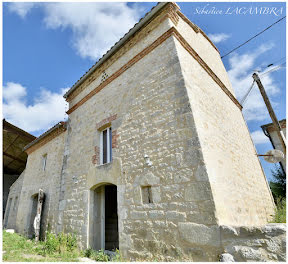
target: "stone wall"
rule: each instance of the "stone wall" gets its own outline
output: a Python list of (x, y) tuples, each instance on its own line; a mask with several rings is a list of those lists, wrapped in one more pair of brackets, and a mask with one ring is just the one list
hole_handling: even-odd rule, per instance
[(19, 176), (19, 175), (4, 174), (3, 177), (3, 199), (2, 203), (3, 207), (2, 209), (3, 213), (3, 217), (5, 211), (8, 199), (9, 192), (10, 188), (15, 181), (16, 181)]
[[(65, 189), (65, 196), (63, 200), (64, 210), (62, 222), (62, 227), (65, 232), (77, 231), (83, 246), (89, 246), (89, 211), (91, 191), (99, 185), (107, 182), (117, 185), (118, 191), (118, 206), (120, 249), (124, 256), (134, 259), (151, 256), (156, 252), (166, 252), (168, 259), (183, 254), (191, 254), (179, 238), (178, 229), (178, 221), (192, 221), (197, 223), (216, 224), (214, 213), (215, 209), (207, 176), (204, 172), (200, 172), (203, 162), (186, 91), (175, 47), (175, 40), (172, 36), (166, 40), (105, 87), (69, 115), (69, 146), (67, 150), (67, 167), (63, 172)], [(116, 131), (117, 143), (113, 149), (113, 163), (99, 166), (95, 160), (95, 149), (99, 149), (99, 123), (114, 115), (118, 116), (110, 120), (112, 132)], [(153, 200), (154, 204), (142, 204), (141, 186), (151, 185)], [(156, 29), (149, 34), (149, 38), (157, 38), (171, 23), (170, 19), (165, 19)], [(146, 153), (153, 163), (152, 167), (146, 166), (144, 157)], [(172, 239), (176, 242), (173, 246), (168, 241)]]
[[(207, 171), (216, 207), (216, 215), (219, 224), (240, 225), (262, 225), (268, 222), (274, 212), (274, 204), (270, 189), (264, 174), (248, 129), (241, 111), (238, 106), (221, 88), (202, 66), (187, 50), (187, 49), (177, 41), (177, 50), (190, 102), (197, 133), (199, 135), (201, 150), (204, 157), (204, 166)], [(219, 54), (218, 56), (219, 65), (215, 63), (214, 67), (220, 67), (216, 72), (222, 75), (218, 77), (224, 80), (227, 74), (224, 70)], [(193, 29), (187, 30), (183, 33), (185, 37), (192, 33)], [(211, 47), (208, 53), (214, 51)]]
[(222, 226), (220, 230), (221, 230), (221, 238), (222, 246), (225, 252), (229, 253), (233, 256), (234, 260), (240, 262), (245, 262), (247, 261), (252, 262), (259, 261), (264, 262), (271, 261), (275, 262), (276, 261), (286, 262), (286, 224), (278, 224), (272, 223), (264, 226), (257, 226), (249, 227), (245, 226), (237, 227)]
[(25, 173), (25, 169), (18, 178), (17, 174), (18, 179), (10, 186), (9, 191), (9, 195), (7, 198), (8, 203), (7, 203), (5, 215), (3, 224), (4, 228), (9, 229), (15, 229), (17, 232), (17, 227), (16, 222), (18, 209), (22, 186), (23, 186), (23, 180)]
[[(176, 28), (189, 44), (195, 51), (211, 69), (215, 74), (223, 83), (234, 96), (234, 91), (233, 89), (225, 68), (220, 57), (219, 51), (215, 49), (207, 39), (201, 32), (195, 24), (192, 28), (188, 19), (183, 18), (183, 14), (179, 19), (178, 23), (176, 26)], [(196, 27), (197, 29), (193, 28)]]
[[(175, 28), (177, 22), (183, 34), (186, 29), (182, 21), (165, 16), (161, 13), (141, 31), (131, 38), (124, 50), (107, 61), (105, 71), (109, 78), (101, 81), (101, 71), (98, 69), (69, 100), (69, 117), (66, 131), (33, 151), (28, 157), (17, 219), (21, 233), (26, 233), (31, 213), (32, 197), (41, 187), (46, 195), (45, 207), (43, 212), (44, 232), (49, 222), (53, 231), (76, 232), (80, 247), (86, 248), (98, 243), (92, 241), (96, 236), (92, 227), (95, 223), (95, 199), (95, 189), (106, 184), (117, 185), (119, 241), (120, 250), (124, 258), (132, 260), (156, 259), (169, 261), (174, 260), (217, 261), (223, 249), (219, 224), (262, 224), (267, 222), (267, 215), (273, 211), (273, 203), (241, 112), (233, 97), (225, 70), (215, 49), (205, 37), (196, 45), (199, 52), (207, 62), (219, 76), (219, 80), (228, 86), (226, 93), (206, 70), (180, 45), (179, 34)], [(112, 162), (103, 165), (99, 165), (100, 136), (103, 129), (111, 126), (112, 134)], [(41, 170), (41, 158), (47, 153), (47, 170)], [(152, 198), (147, 204), (144, 192), (149, 186)], [(209, 56), (211, 50), (212, 59), (218, 56), (219, 62), (213, 64)], [(197, 42), (197, 33), (192, 44)], [(204, 52), (201, 48), (202, 44), (206, 47)], [(147, 157), (152, 164), (147, 164)]]
[[(262, 226), (228, 226), (224, 225), (220, 226), (208, 226), (200, 224), (188, 223), (179, 223), (179, 230), (181, 238), (190, 244), (191, 249), (197, 245), (198, 249), (192, 256), (193, 261), (219, 261), (223, 253), (229, 257), (228, 261), (247, 262), (247, 261), (252, 262), (259, 261), (263, 262), (272, 261), (286, 261), (286, 224), (277, 224), (273, 223)], [(215, 253), (211, 259), (207, 258), (207, 253), (212, 250), (213, 248)]]
[[(17, 216), (17, 225), (19, 233), (28, 234), (31, 220), (31, 213), (33, 202), (33, 197), (38, 194), (40, 187), (45, 192), (45, 200), (42, 213), (43, 220), (41, 226), (43, 234), (47, 228), (48, 224), (50, 225), (53, 230), (56, 230), (56, 226), (58, 214), (59, 191), (60, 185), (60, 176), (62, 167), (63, 159), (65, 132), (64, 132), (44, 145), (29, 154), (25, 171), (25, 175), (23, 179), (23, 185), (19, 204), (19, 208)], [(43, 171), (43, 156), (47, 154), (46, 168)]]
[(89, 76), (86, 81), (69, 96), (69, 107), (70, 109), (78, 103), (82, 99), (94, 89), (103, 83), (103, 74), (106, 80), (118, 71), (138, 54), (154, 42), (157, 38), (163, 34), (171, 27), (172, 23), (170, 19), (165, 19), (166, 12), (163, 12), (156, 17), (147, 25), (140, 30), (124, 45), (108, 60), (106, 61)]

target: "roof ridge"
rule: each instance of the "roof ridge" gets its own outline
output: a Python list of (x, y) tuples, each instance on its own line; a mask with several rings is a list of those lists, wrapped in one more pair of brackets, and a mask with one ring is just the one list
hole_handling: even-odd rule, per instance
[(121, 42), (125, 42), (130, 36), (136, 32), (142, 27), (142, 23), (144, 24), (150, 20), (154, 15), (168, 4), (171, 3), (175, 5), (179, 8), (177, 4), (173, 2), (158, 2), (155, 6), (151, 8), (151, 10), (144, 15), (133, 27), (129, 29), (130, 30), (112, 46), (106, 53), (102, 55), (102, 57), (98, 59), (95, 63), (86, 73), (82, 75), (80, 79), (74, 83), (72, 87), (65, 93), (63, 97), (66, 98), (87, 78), (91, 73), (107, 59), (107, 58), (104, 57), (109, 57), (113, 55), (114, 50), (118, 48), (118, 46), (122, 46)]

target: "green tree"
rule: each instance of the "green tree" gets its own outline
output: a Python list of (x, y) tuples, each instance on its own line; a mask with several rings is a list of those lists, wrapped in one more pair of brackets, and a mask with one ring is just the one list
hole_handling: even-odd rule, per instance
[(273, 180), (269, 182), (270, 187), (275, 200), (276, 201), (277, 201), (282, 198), (286, 198), (286, 174), (285, 174), (280, 166), (275, 166), (275, 169), (273, 170), (272, 171)]

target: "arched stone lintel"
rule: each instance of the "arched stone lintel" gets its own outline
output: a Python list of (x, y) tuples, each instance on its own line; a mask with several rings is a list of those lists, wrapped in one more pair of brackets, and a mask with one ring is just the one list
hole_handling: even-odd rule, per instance
[(107, 164), (99, 166), (94, 166), (94, 165), (90, 167), (87, 176), (87, 189), (90, 190), (94, 190), (98, 187), (102, 185), (108, 184), (112, 184), (117, 186), (120, 184), (121, 174), (121, 163), (120, 159), (114, 158), (112, 162), (109, 164)]
[(97, 189), (97, 188), (102, 186), (105, 185), (113, 185), (117, 186), (117, 185), (111, 182), (107, 182), (106, 180), (106, 182), (102, 181), (103, 182), (100, 182), (91, 187), (90, 190), (93, 191)]

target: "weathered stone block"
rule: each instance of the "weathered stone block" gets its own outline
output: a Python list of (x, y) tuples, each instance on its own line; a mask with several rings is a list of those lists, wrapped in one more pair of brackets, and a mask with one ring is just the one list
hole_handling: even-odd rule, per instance
[(215, 226), (210, 226), (210, 227), (200, 224), (191, 223), (187, 223), (183, 222), (185, 223), (178, 223), (181, 239), (183, 239), (188, 242), (192, 244), (205, 245), (209, 246), (216, 247), (220, 245), (220, 236), (219, 227)]
[(164, 211), (152, 210), (154, 211), (150, 211), (149, 214), (149, 216), (153, 219), (159, 219), (164, 218)]
[(130, 214), (131, 219), (147, 219), (147, 212), (143, 212), (131, 211)]
[(211, 193), (211, 191), (209, 187), (209, 184), (205, 182), (196, 182), (198, 183), (193, 183), (187, 184), (187, 186), (185, 188), (185, 200), (188, 201), (194, 201), (209, 200), (212, 198)]
[(170, 211), (166, 212), (166, 215), (167, 219), (171, 221), (171, 220), (176, 221), (184, 221), (186, 218), (186, 213), (182, 212), (173, 211)]

